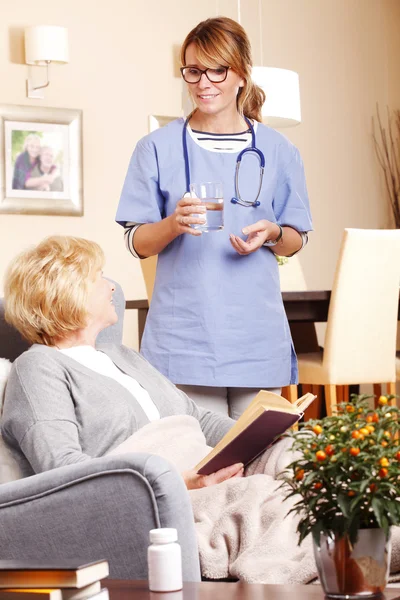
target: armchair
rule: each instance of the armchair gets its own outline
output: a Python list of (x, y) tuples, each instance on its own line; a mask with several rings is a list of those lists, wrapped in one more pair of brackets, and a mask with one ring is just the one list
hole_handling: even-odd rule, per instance
[[(148, 535), (150, 529), (160, 527), (177, 527), (183, 558), (183, 576), (185, 581), (200, 581), (200, 573), (198, 552), (192, 511), (188, 494), (182, 479), (172, 465), (156, 455), (131, 453), (120, 456), (107, 456), (74, 465), (70, 465), (22, 479), (0, 483), (0, 559), (39, 559), (80, 557), (86, 560), (106, 558), (110, 566), (110, 577), (122, 579), (146, 579)], [(4, 322), (4, 304), (0, 298), (0, 357), (13, 360), (29, 346), (14, 329)], [(121, 287), (117, 283), (113, 301), (119, 316), (119, 322), (100, 333), (101, 341), (121, 343), (125, 301)]]

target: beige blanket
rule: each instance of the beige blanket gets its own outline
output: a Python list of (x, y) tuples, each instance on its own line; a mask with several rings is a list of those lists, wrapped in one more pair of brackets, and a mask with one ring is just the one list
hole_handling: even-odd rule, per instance
[[(250, 465), (244, 478), (234, 478), (218, 485), (189, 492), (191, 498), (197, 533), (202, 575), (214, 579), (236, 577), (246, 582), (259, 583), (308, 583), (317, 577), (310, 536), (298, 547), (296, 530), (297, 522), (293, 515), (286, 516), (292, 504), (288, 501), (284, 502), (276, 476), (292, 459), (289, 438), (276, 444)], [(210, 450), (198, 423), (192, 416), (175, 416), (156, 421), (144, 427), (109, 454), (119, 454), (129, 452), (148, 452), (162, 456), (174, 464), (179, 471), (193, 468)], [(400, 528), (395, 528), (391, 571), (400, 572)]]

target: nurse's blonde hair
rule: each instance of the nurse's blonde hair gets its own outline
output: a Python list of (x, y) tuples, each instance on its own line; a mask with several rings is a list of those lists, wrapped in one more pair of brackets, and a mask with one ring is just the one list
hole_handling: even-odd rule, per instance
[(237, 106), (239, 113), (251, 119), (261, 122), (261, 108), (265, 101), (265, 92), (252, 81), (251, 74), (252, 65), (251, 46), (247, 34), (241, 25), (232, 19), (224, 17), (211, 18), (201, 22), (188, 34), (181, 47), (181, 64), (185, 67), (185, 53), (190, 44), (195, 44), (197, 57), (201, 64), (208, 68), (224, 65), (231, 67), (244, 82), (244, 86), (240, 89), (237, 98)]
[(66, 236), (50, 236), (37, 245), (22, 252), (13, 259), (6, 272), (4, 293), (5, 301), (5, 320), (12, 325), (31, 343), (36, 343), (52, 346), (57, 339), (61, 339), (70, 333), (85, 327), (88, 319), (88, 300), (90, 285), (95, 279), (98, 271), (102, 269), (104, 262), (104, 253), (97, 243), (81, 238)]
[(32, 133), (30, 134), (29, 134), (24, 138), (23, 145), (23, 151), (26, 151), (27, 149), (28, 144), (32, 141), (36, 141), (40, 143), (38, 144), (41, 145), (41, 138), (39, 135)]

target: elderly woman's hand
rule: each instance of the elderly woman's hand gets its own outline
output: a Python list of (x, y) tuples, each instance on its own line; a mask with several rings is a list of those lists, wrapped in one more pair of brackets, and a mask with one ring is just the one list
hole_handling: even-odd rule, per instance
[(198, 475), (195, 470), (191, 470), (183, 472), (182, 475), (188, 490), (199, 489), (199, 488), (208, 487), (217, 484), (234, 477), (242, 477), (244, 472), (244, 466), (241, 462), (222, 469), (209, 475)]

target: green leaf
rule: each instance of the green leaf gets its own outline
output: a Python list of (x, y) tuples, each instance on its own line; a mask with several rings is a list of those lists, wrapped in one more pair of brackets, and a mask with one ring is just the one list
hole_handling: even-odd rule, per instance
[(319, 549), (320, 545), (320, 537), (323, 527), (323, 522), (319, 520), (312, 526), (311, 530), (314, 542), (317, 546)]
[(352, 499), (349, 506), (349, 513), (352, 514), (359, 504), (365, 500), (366, 499), (362, 496), (360, 495)]
[[(371, 505), (373, 509), (374, 514), (378, 523), (379, 527), (383, 527), (383, 521), (384, 513), (382, 505), (382, 501), (379, 498), (375, 497), (372, 500)], [(386, 522), (387, 522), (386, 516), (385, 518)]]
[(338, 504), (345, 518), (349, 518), (350, 517), (349, 504), (350, 506), (349, 498), (342, 493), (338, 493)]

